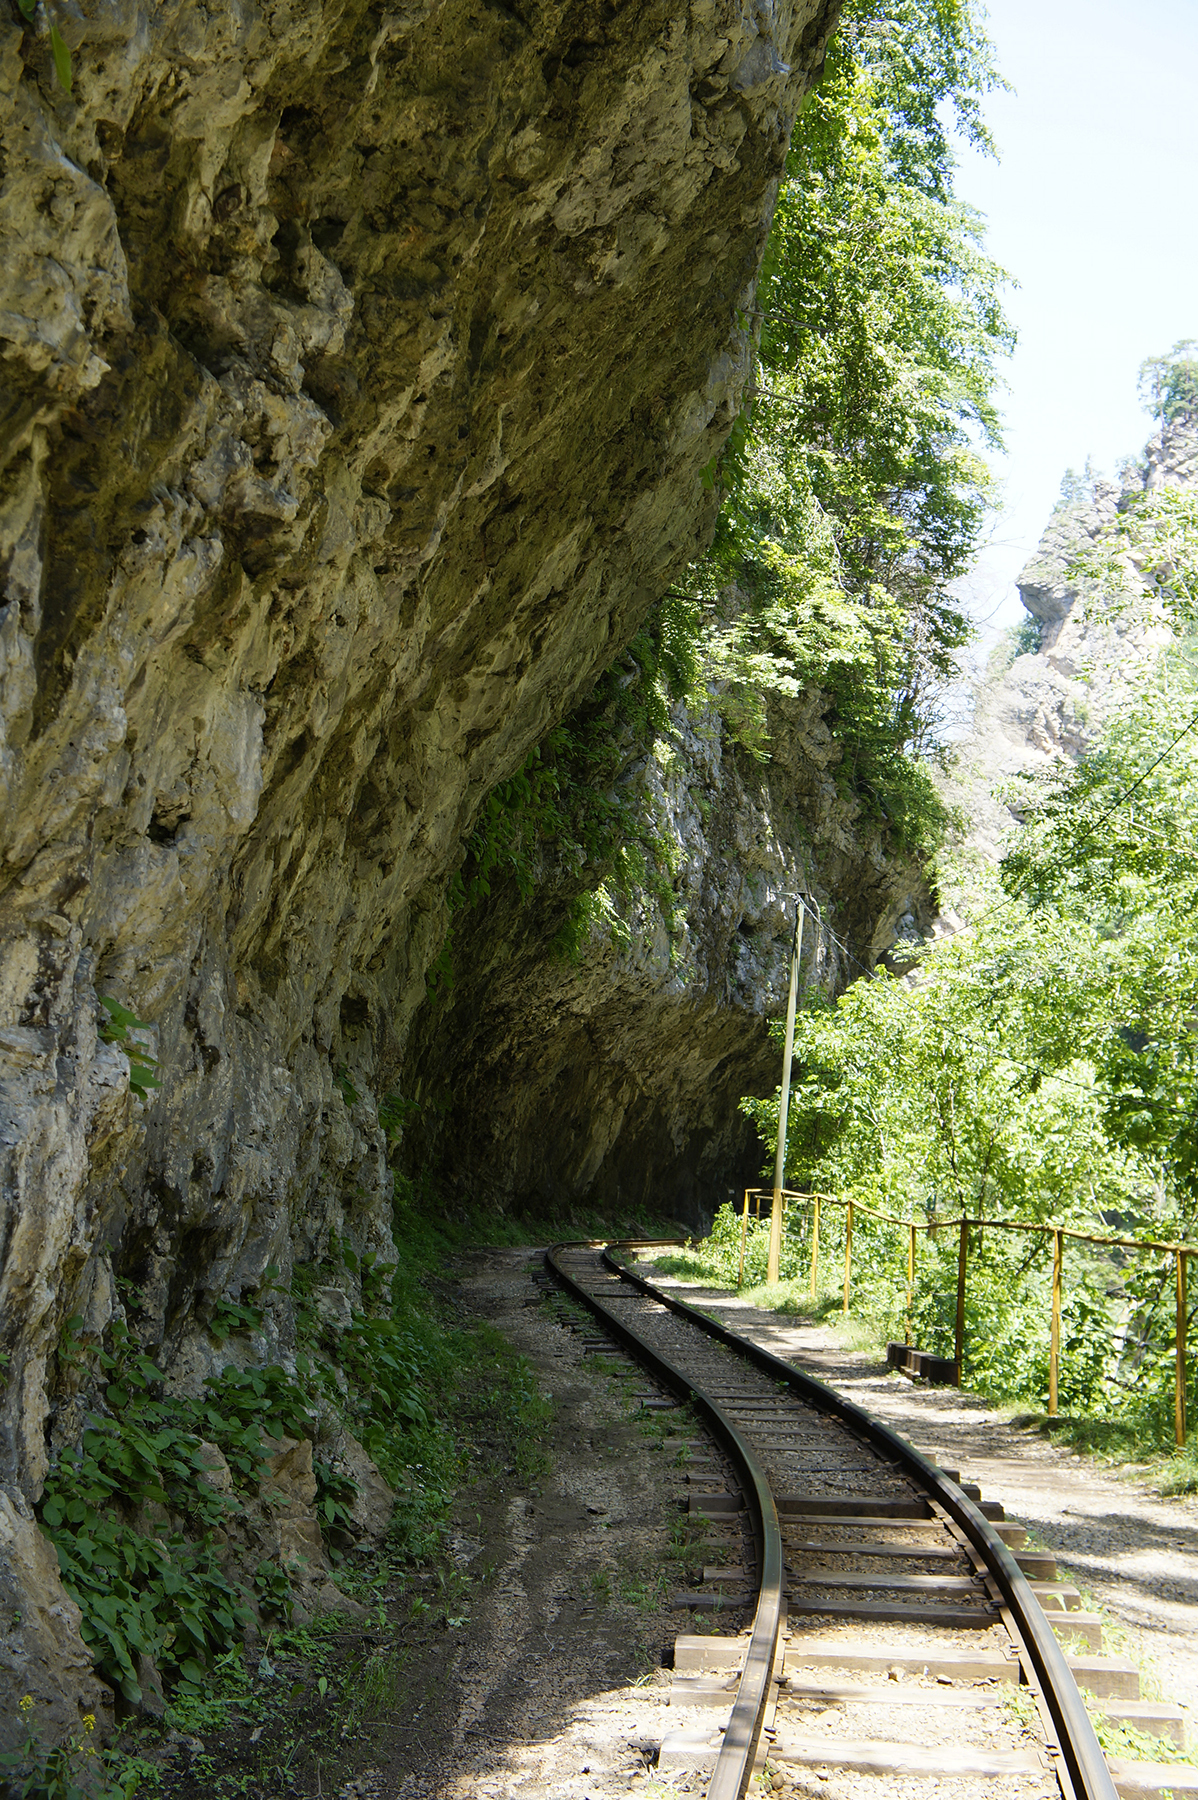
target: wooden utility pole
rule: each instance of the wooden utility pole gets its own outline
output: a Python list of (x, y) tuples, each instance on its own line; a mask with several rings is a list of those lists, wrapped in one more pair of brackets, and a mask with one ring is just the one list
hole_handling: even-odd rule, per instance
[(1053, 1262), (1051, 1296), (1049, 1383), (1049, 1399), (1048, 1410), (1050, 1417), (1058, 1414), (1060, 1341), (1061, 1333), (1063, 1249), (1063, 1231), (1053, 1228)]
[(963, 1212), (959, 1227), (959, 1243), (954, 1352), (956, 1368), (956, 1386), (962, 1386), (965, 1319), (966, 1276), (968, 1245), (968, 1226)]
[(767, 1272), (767, 1281), (776, 1282), (779, 1277), (785, 1154), (799, 965), (801, 956), (805, 911), (805, 900), (799, 896), (793, 940), (789, 983), (782, 1082), (780, 1096)]
[(1186, 1442), (1186, 1349), (1187, 1321), (1187, 1253), (1180, 1249), (1176, 1252), (1176, 1290), (1175, 1391), (1175, 1436), (1178, 1447), (1184, 1447)]

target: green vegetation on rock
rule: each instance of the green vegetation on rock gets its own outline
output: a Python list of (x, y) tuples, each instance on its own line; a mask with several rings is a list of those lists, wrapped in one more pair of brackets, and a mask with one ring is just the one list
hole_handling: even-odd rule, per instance
[[(294, 1309), (298, 1348), (291, 1367), (228, 1364), (193, 1397), (171, 1391), (160, 1368), (136, 1342), (136, 1295), (127, 1296), (134, 1324), (117, 1317), (100, 1343), (80, 1338), (81, 1319), (71, 1320), (59, 1357), (90, 1407), (78, 1446), (63, 1452), (46, 1483), (39, 1509), (42, 1526), (56, 1547), (64, 1584), (83, 1612), (82, 1632), (99, 1670), (132, 1705), (143, 1702), (147, 1663), (164, 1679), (173, 1706), (182, 1707), (208, 1690), (214, 1669), (239, 1656), (245, 1633), (285, 1625), (316, 1572), (269, 1550), (271, 1513), (312, 1512), (335, 1585), (352, 1596), (377, 1598), (391, 1571), (438, 1555), (450, 1499), (466, 1467), (465, 1437), (480, 1418), (499, 1434), (504, 1459), (531, 1476), (541, 1465), (536, 1433), (546, 1411), (520, 1359), (487, 1327), (450, 1318), (421, 1285), (448, 1247), (444, 1235), (410, 1220), (404, 1271), (360, 1259), (335, 1239), (325, 1262), (299, 1268), (285, 1293)], [(347, 1428), (356, 1434), (403, 1503), (366, 1532), (354, 1511), (360, 1483), (338, 1458)], [(261, 1329), (270, 1297), (285, 1295), (273, 1278), (253, 1302), (218, 1303), (209, 1332), (220, 1345)], [(310, 1508), (288, 1487), (272, 1498), (273, 1458), (305, 1440), (314, 1446)], [(317, 1302), (332, 1289), (349, 1286), (359, 1281), (363, 1305), (323, 1314)], [(345, 1563), (344, 1548), (371, 1549), (374, 1558)]]
[(1004, 273), (980, 251), (981, 221), (952, 196), (954, 156), (940, 113), (951, 106), (968, 140), (988, 148), (979, 102), (996, 80), (976, 15), (968, 4), (925, 9), (910, 4), (882, 22), (868, 6), (850, 6), (822, 83), (796, 128), (758, 294), (759, 372), (756, 401), (720, 466), (725, 498), (715, 542), (697, 577), (715, 607), (721, 592), (735, 591), (737, 617), (704, 632), (706, 665), (731, 690), (724, 702), (763, 744), (768, 734), (768, 693), (815, 683), (829, 695), (828, 722), (843, 751), (842, 774), (863, 805), (888, 819), (897, 844), (927, 842), (944, 816), (918, 757), (935, 746), (939, 691), (956, 673), (955, 655), (972, 631), (950, 585), (969, 565), (990, 500), (990, 478), (974, 441), (998, 442), (994, 363), (1014, 342), (998, 301)]
[(972, 557), (992, 495), (976, 440), (998, 443), (995, 364), (1014, 342), (998, 298), (1005, 275), (980, 249), (981, 220), (953, 197), (954, 153), (943, 115), (950, 111), (968, 142), (988, 149), (980, 102), (997, 81), (976, 5), (960, 0), (930, 10), (907, 3), (880, 20), (867, 0), (850, 0), (819, 88), (796, 125), (754, 308), (743, 322), (754, 340), (755, 383), (745, 411), (710, 476), (722, 500), (712, 548), (665, 596), (586, 701), (487, 799), (454, 890), (455, 905), (487, 898), (492, 880), (505, 874), (527, 899), (543, 872), (574, 893), (559, 946), (576, 954), (591, 924), (604, 919), (619, 932), (618, 904), (644, 891), (672, 918), (670, 844), (637, 775), (681, 699), (694, 719), (713, 705), (730, 737), (753, 755), (769, 756), (771, 704), (816, 689), (838, 751), (837, 786), (865, 816), (878, 820), (891, 851), (934, 849), (949, 819), (925, 760), (937, 747), (939, 697), (971, 628), (950, 588)]

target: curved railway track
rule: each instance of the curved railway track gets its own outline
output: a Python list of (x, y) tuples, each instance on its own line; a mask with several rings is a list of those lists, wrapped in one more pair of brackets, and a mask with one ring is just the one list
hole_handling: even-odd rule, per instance
[[(739, 1800), (765, 1750), (777, 1766), (837, 1764), (863, 1773), (983, 1778), (987, 1795), (1028, 1794), (1030, 1776), (1058, 1785), (1066, 1800), (1109, 1800), (1141, 1790), (1113, 1780), (1074, 1674), (1101, 1695), (1121, 1692), (1118, 1676), (1104, 1677), (1102, 1657), (1064, 1654), (1054, 1626), (1097, 1647), (1096, 1627), (1067, 1586), (1034, 1578), (1055, 1573), (1050, 1556), (1016, 1553), (1025, 1535), (887, 1427), (827, 1387), (643, 1280), (623, 1259), (636, 1246), (557, 1245), (545, 1257), (552, 1276), (662, 1387), (697, 1412), (724, 1462), (694, 1463), (689, 1507), (720, 1535), (713, 1547), (734, 1559), (704, 1570), (704, 1589), (678, 1601), (747, 1624), (737, 1636), (678, 1638), (674, 1695), (684, 1704), (727, 1707), (723, 1727), (702, 1726), (663, 1744), (662, 1763), (712, 1767), (707, 1800)], [(831, 1707), (870, 1718), (937, 1714), (959, 1722), (947, 1744), (834, 1739), (809, 1729)], [(1012, 1717), (999, 1702), (1014, 1683), (1029, 1689), (1043, 1726), (1044, 1752), (986, 1748), (987, 1711), (999, 1728)], [(1144, 1702), (1107, 1699), (1101, 1710), (1143, 1725), (1150, 1709)]]

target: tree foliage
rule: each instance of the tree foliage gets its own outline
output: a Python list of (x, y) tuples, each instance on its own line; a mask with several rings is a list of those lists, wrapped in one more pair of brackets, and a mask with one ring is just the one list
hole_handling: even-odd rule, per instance
[[(836, 1004), (805, 1007), (796, 1027), (797, 1068), (788, 1135), (788, 1177), (792, 1185), (833, 1193), (924, 1224), (959, 1216), (1057, 1223), (1165, 1242), (1198, 1234), (1198, 647), (1188, 639), (1164, 653), (1136, 700), (1116, 717), (1077, 768), (1018, 784), (1024, 822), (974, 925), (950, 940), (925, 946), (909, 979), (882, 974), (854, 984)], [(1138, 1407), (1163, 1427), (1168, 1417), (1171, 1263), (1162, 1253), (1094, 1252), (1071, 1246), (1065, 1391), (1078, 1407)], [(1043, 1401), (1047, 1374), (1047, 1239), (994, 1231), (975, 1242), (968, 1335), (969, 1367), (992, 1391)], [(956, 1236), (941, 1231), (922, 1253), (914, 1323), (941, 1349), (951, 1350)], [(891, 1230), (861, 1221), (889, 1273), (877, 1280), (874, 1301), (892, 1324), (906, 1304), (901, 1245)], [(776, 1103), (748, 1103), (767, 1136), (776, 1128)]]
[(1198, 340), (1182, 340), (1175, 344), (1171, 351), (1160, 357), (1146, 359), (1140, 370), (1140, 397), (1147, 409), (1162, 423), (1171, 423), (1183, 417), (1198, 417)]
[(1038, 929), (1045, 920), (1089, 948), (1085, 966), (1069, 973), (1068, 987), (1078, 1016), (1073, 1033), (1098, 1071), (1108, 1138), (1154, 1160), (1167, 1179), (1169, 1224), (1189, 1228), (1198, 1216), (1198, 1043), (1193, 1032), (1198, 998), (1198, 652), (1192, 639), (1164, 656), (1133, 709), (1112, 722), (1096, 749), (1070, 775), (1040, 784), (1025, 783), (1026, 827), (1003, 865), (1003, 883)]
[[(759, 376), (752, 411), (720, 467), (725, 497), (715, 543), (696, 580), (710, 600), (733, 587), (742, 601), (731, 624), (714, 615), (703, 644), (708, 669), (764, 738), (765, 693), (815, 683), (828, 690), (849, 780), (866, 806), (890, 818), (900, 836), (931, 837), (943, 819), (913, 757), (935, 743), (939, 697), (971, 628), (951, 589), (975, 550), (990, 497), (990, 479), (976, 445), (998, 442), (994, 362), (1013, 342), (998, 299), (1004, 275), (980, 250), (981, 221), (953, 197), (953, 149), (942, 119), (948, 106), (971, 141), (988, 145), (979, 107), (996, 80), (976, 10), (966, 4), (888, 8), (884, 19), (864, 0), (849, 9), (822, 82), (796, 127), (757, 298)], [(912, 788), (920, 788), (926, 818), (911, 811)]]

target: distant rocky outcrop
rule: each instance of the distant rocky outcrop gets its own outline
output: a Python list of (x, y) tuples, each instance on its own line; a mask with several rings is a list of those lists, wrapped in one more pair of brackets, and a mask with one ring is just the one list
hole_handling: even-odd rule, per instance
[(1163, 606), (1153, 597), (1151, 576), (1133, 541), (1111, 557), (1112, 527), (1135, 497), (1162, 486), (1198, 484), (1198, 426), (1185, 415), (1163, 425), (1147, 445), (1142, 460), (1126, 465), (1120, 485), (1095, 475), (1069, 479), (1033, 556), (1018, 577), (1020, 597), (1039, 638), (1034, 648), (1023, 649), (979, 686), (971, 732), (956, 754), (950, 796), (969, 818), (967, 844), (987, 861), (996, 862), (1017, 816), (1007, 801), (1011, 778), (1025, 772), (1045, 771), (1076, 760), (1172, 635)]

